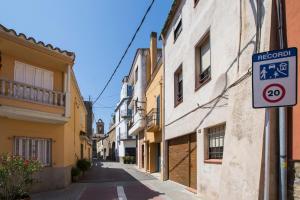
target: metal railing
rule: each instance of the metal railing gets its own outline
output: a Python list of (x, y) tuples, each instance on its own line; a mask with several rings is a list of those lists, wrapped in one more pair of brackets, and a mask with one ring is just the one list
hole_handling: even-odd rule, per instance
[(27, 101), (35, 103), (39, 103), (56, 106), (65, 106), (65, 93), (46, 89), (30, 85), (25, 83), (21, 83), (16, 81), (7, 80), (2, 78), (0, 78), (0, 96), (2, 96), (15, 99)]
[(154, 109), (151, 109), (149, 113), (147, 114), (146, 118), (147, 128), (148, 130), (152, 129), (156, 129), (159, 128), (159, 113), (158, 113), (156, 108), (152, 108)]

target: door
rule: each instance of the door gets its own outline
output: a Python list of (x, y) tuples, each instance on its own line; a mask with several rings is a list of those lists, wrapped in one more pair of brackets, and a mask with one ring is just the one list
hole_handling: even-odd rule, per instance
[(156, 147), (157, 149), (156, 153), (157, 153), (156, 157), (157, 159), (156, 163), (157, 163), (156, 171), (159, 172), (161, 171), (161, 148), (160, 143), (157, 143)]
[(196, 189), (197, 185), (197, 154), (196, 137), (196, 133), (182, 136), (168, 141), (169, 168), (169, 179), (189, 187)]
[(145, 157), (144, 151), (145, 153), (144, 147), (144, 143), (142, 146), (142, 156), (141, 154), (142, 160), (142, 168), (144, 168), (144, 155)]

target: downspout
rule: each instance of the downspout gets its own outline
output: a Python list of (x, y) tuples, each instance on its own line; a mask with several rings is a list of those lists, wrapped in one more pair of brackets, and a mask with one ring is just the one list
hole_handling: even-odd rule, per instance
[(168, 144), (166, 140), (165, 139), (165, 109), (166, 111), (165, 104), (165, 39), (162, 33), (160, 37), (161, 39), (163, 44), (162, 47), (162, 54), (163, 60), (162, 58), (163, 76), (162, 74), (163, 80), (163, 86), (162, 101), (163, 107), (162, 114), (163, 112), (162, 123), (162, 134), (163, 150), (162, 148), (163, 156), (163, 181), (167, 180), (169, 179), (168, 168)]

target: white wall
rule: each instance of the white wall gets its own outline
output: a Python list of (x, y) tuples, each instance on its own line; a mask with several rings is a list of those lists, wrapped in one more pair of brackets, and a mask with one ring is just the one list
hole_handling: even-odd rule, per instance
[[(220, 1), (216, 0), (200, 0), (195, 8), (193, 0), (182, 1), (182, 5), (173, 21), (174, 25), (178, 16), (182, 16), (183, 30), (174, 44), (173, 27), (171, 26), (165, 38), (164, 54), (165, 60), (165, 138), (169, 139), (197, 131), (197, 190), (199, 195), (205, 199), (217, 199), (244, 200), (258, 199), (258, 190), (259, 186), (262, 155), (264, 115), (264, 110), (253, 110), (251, 102), (251, 78), (247, 79), (237, 86), (229, 90), (220, 101), (214, 101), (180, 119), (180, 117), (220, 95), (226, 85), (228, 86), (244, 75), (251, 66), (251, 58), (254, 51), (256, 29), (254, 12), (256, 5), (254, 0), (243, 0), (242, 11), (243, 22), (242, 27), (240, 64), (238, 68), (236, 60), (239, 46), (240, 22), (240, 9), (239, 1), (233, 0)], [(226, 122), (225, 144), (222, 164), (210, 164), (204, 163), (205, 148), (204, 148), (205, 128), (218, 124)], [(210, 30), (211, 60), (211, 81), (195, 92), (195, 46), (206, 34)], [(183, 69), (183, 102), (174, 108), (174, 72), (182, 63)], [(261, 50), (268, 50), (269, 47), (271, 0), (265, 0), (264, 5), (264, 20)]]
[[(130, 103), (130, 108), (132, 109), (134, 117), (133, 124), (134, 124), (129, 131), (130, 136), (131, 135), (137, 135), (139, 131), (143, 129), (145, 126), (145, 119), (144, 121), (146, 104), (141, 102), (146, 102), (145, 94), (146, 82), (146, 56), (148, 55), (149, 51), (148, 49), (140, 49), (136, 50), (138, 51), (134, 60), (133, 64), (129, 78), (129, 83), (134, 87), (134, 91), (131, 104)], [(144, 110), (140, 111), (134, 112), (135, 103), (133, 102), (137, 100), (140, 102), (136, 105)], [(136, 83), (135, 82), (135, 72), (137, 67), (138, 69), (138, 79)]]

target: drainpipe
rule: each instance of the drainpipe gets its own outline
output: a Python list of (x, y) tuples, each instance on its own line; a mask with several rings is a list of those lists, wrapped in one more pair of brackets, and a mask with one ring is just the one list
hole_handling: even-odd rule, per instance
[[(279, 158), (280, 162), (279, 163), (279, 182), (280, 180), (279, 186), (280, 190), (279, 191), (279, 199), (282, 200), (286, 200), (287, 198), (287, 161), (286, 138), (287, 128), (286, 126), (287, 122), (286, 117), (287, 119), (287, 111), (286, 107), (280, 107), (279, 110), (279, 149), (280, 153)], [(283, 19), (283, 9), (282, 0), (276, 0), (276, 4), (278, 21), (278, 25), (279, 45), (280, 49), (284, 49), (284, 40)]]
[(162, 47), (162, 52), (163, 60), (162, 58), (163, 70), (163, 95), (162, 102), (163, 106), (162, 129), (162, 134), (163, 150), (162, 148), (163, 156), (163, 181), (168, 180), (168, 147), (167, 142), (165, 139), (165, 102), (165, 87), (166, 89), (165, 82), (165, 40), (163, 35), (161, 34), (160, 38), (161, 38), (163, 44)]

